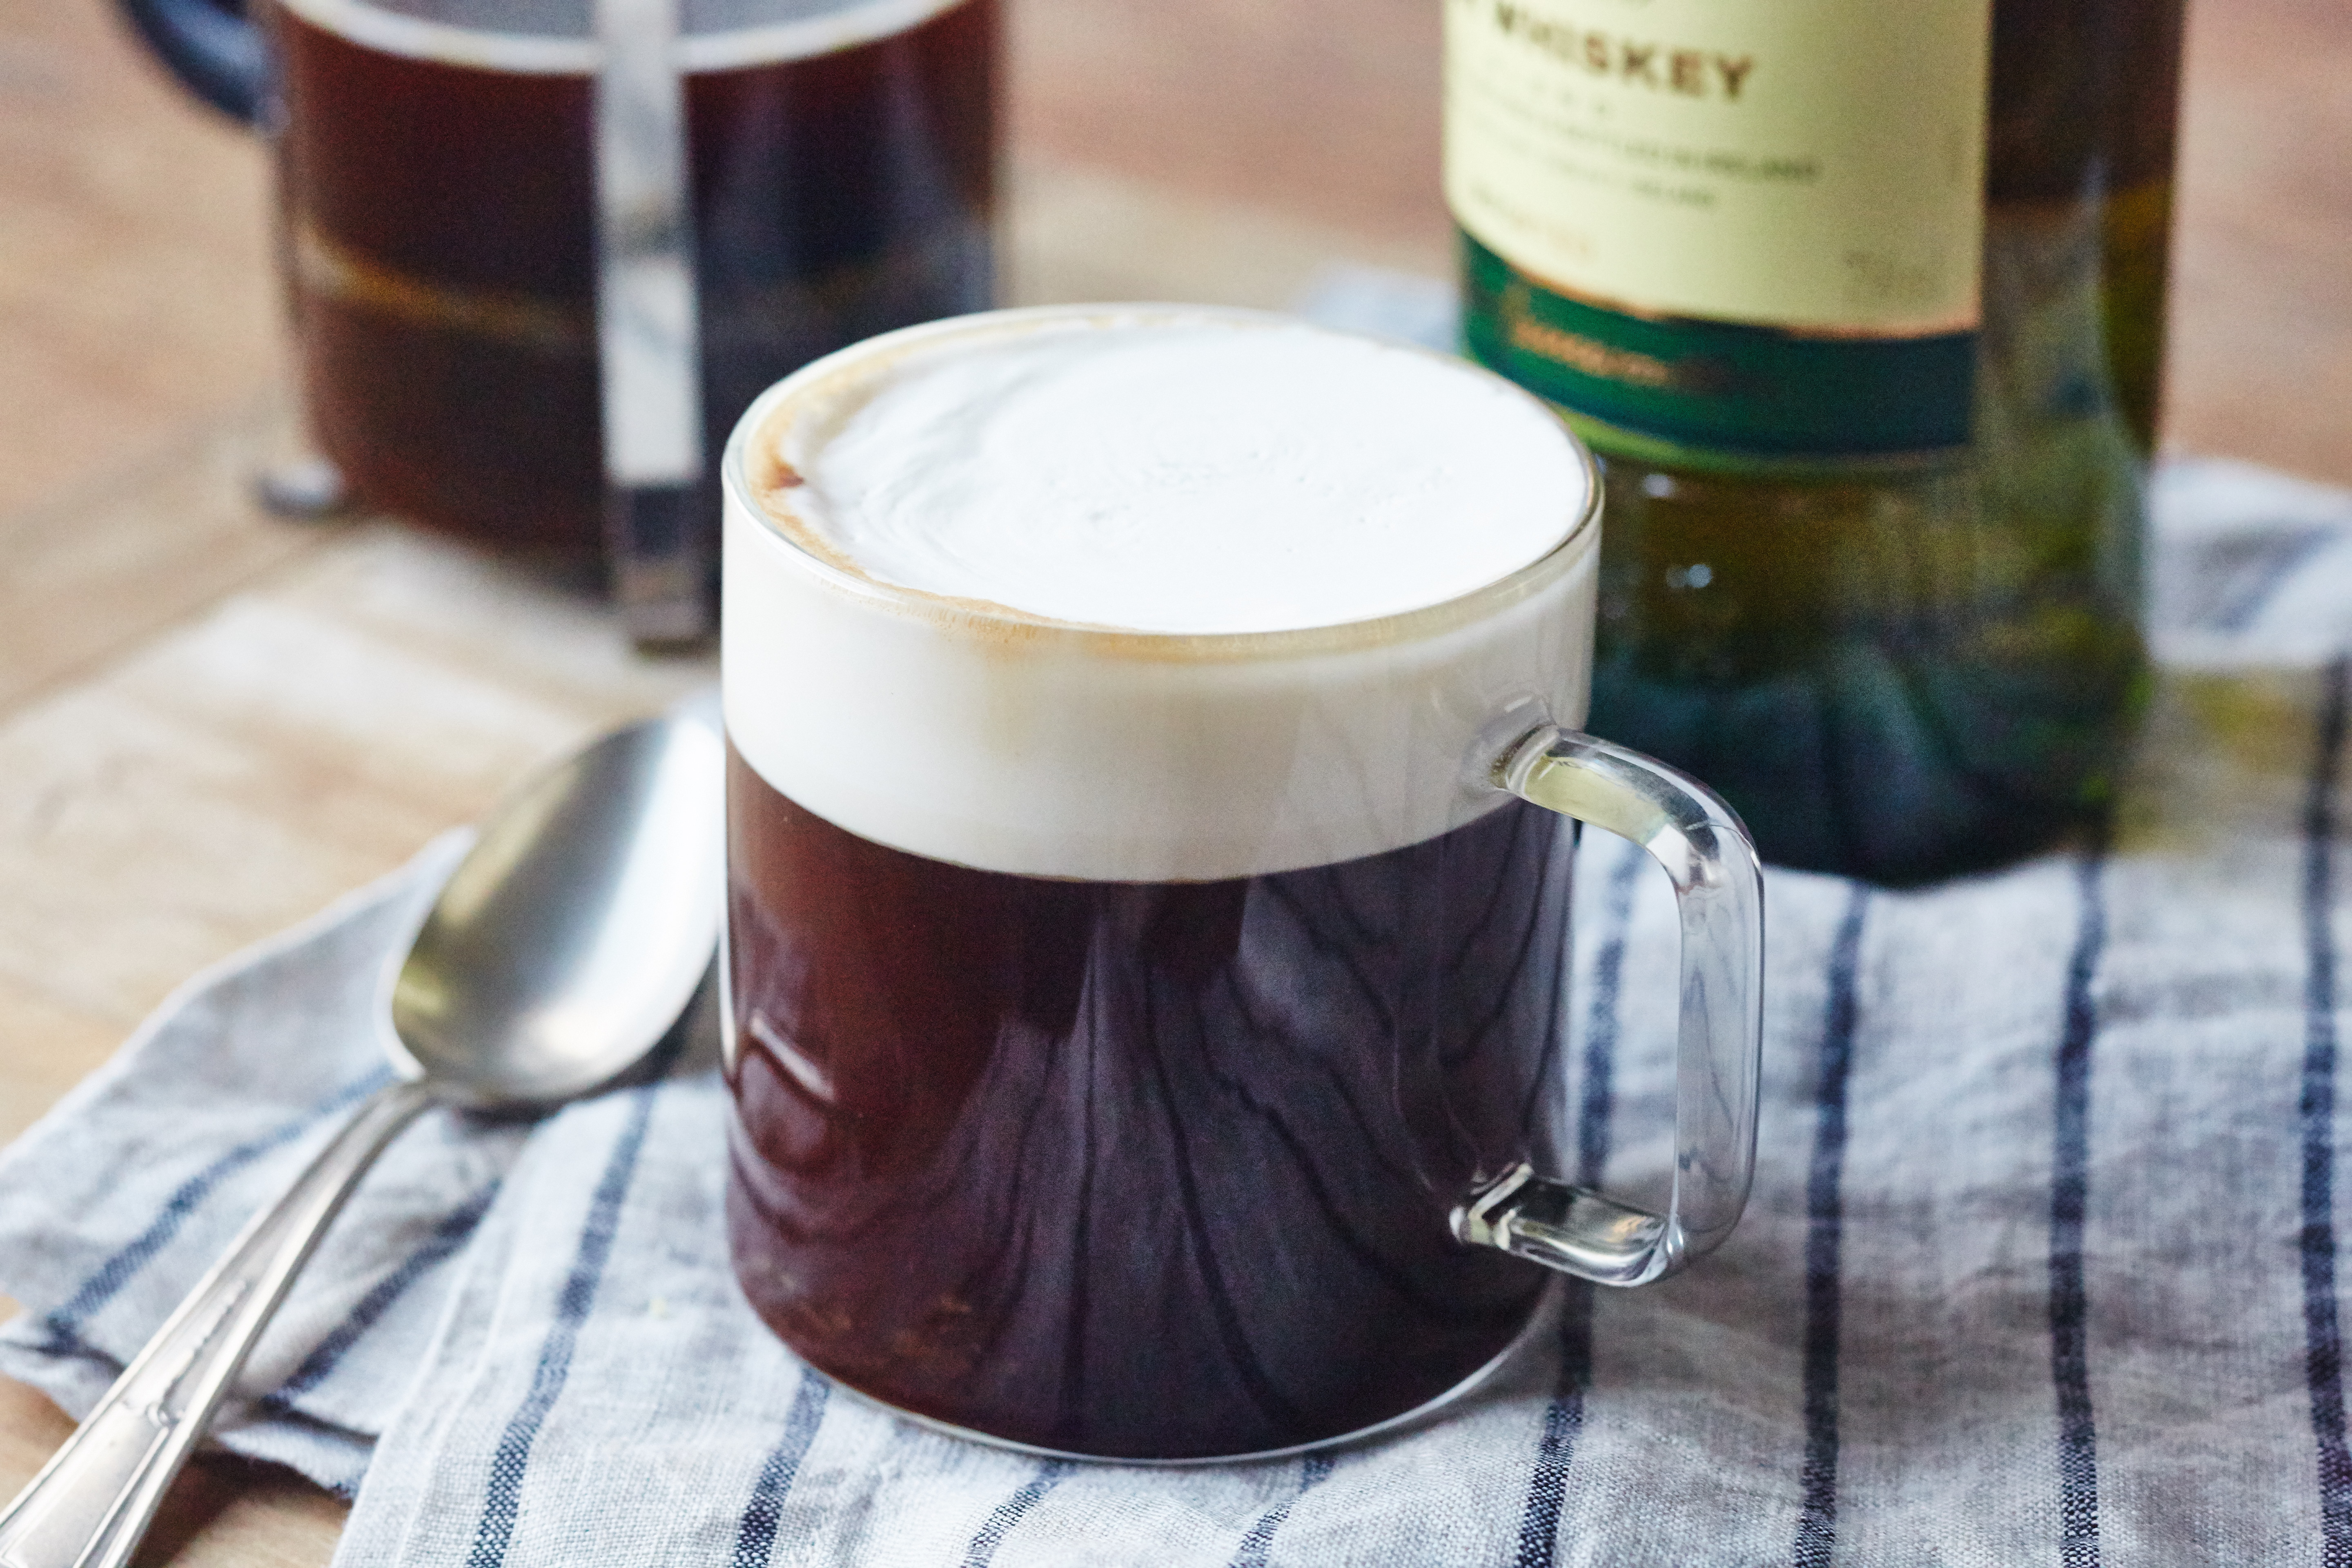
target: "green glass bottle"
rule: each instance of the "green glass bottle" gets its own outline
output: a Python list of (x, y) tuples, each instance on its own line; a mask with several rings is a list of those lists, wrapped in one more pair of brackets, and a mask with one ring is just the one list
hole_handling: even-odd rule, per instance
[(1994, 865), (2060, 839), (2110, 792), (2147, 683), (2137, 622), (2146, 479), (2159, 384), (2182, 1), (2166, 0), (1447, 0), (1447, 191), (1461, 230), (1468, 352), (1555, 403), (1601, 458), (1607, 485), (1592, 731), (1677, 763), (1723, 792), (1780, 863), (1908, 883)]

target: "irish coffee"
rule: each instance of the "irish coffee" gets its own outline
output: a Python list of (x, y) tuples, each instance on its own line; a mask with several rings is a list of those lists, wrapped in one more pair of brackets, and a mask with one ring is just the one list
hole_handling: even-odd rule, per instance
[[(587, 563), (600, 552), (604, 485), (598, 383), (590, 90), (598, 56), (584, 0), (283, 0), (271, 10), (284, 103), (277, 116), (285, 248), (310, 410), (319, 441), (368, 502), (510, 552)], [(717, 452), (741, 408), (778, 376), (860, 337), (989, 304), (997, 0), (685, 0), (683, 45), (709, 451)]]
[(1134, 883), (1019, 877), (913, 856), (854, 836), (794, 805), (736, 757), (730, 773), (736, 1126), (728, 1218), (740, 1279), (751, 1304), (807, 1361), (855, 1387), (912, 1412), (1038, 1447), (1118, 1457), (1183, 1458), (1274, 1450), (1354, 1431), (1433, 1400), (1502, 1351), (1527, 1319), (1545, 1279), (1519, 1260), (1454, 1241), (1446, 1213), (1475, 1181), (1549, 1149), (1558, 1106), (1568, 858), (1560, 819), (1520, 802), (1435, 839), (1333, 866), (1209, 882)]
[(1356, 1432), (1437, 1400), (1486, 1366), (1528, 1323), (1545, 1276), (1504, 1254), (1456, 1242), (1448, 1214), (1474, 1188), (1525, 1162), (1558, 1168), (1569, 873), (1566, 824), (1496, 789), (1475, 761), (1543, 717), (1580, 715), (1592, 588), (1591, 470), (1550, 416), (1502, 382), (1438, 357), (1243, 313), (1129, 309), (1005, 313), (905, 331), (815, 364), (756, 404), (730, 449), (724, 661), (730, 771), (730, 1237), (747, 1298), (798, 1353), (856, 1390), (951, 1426), (1056, 1451), (1158, 1459), (1263, 1453)]

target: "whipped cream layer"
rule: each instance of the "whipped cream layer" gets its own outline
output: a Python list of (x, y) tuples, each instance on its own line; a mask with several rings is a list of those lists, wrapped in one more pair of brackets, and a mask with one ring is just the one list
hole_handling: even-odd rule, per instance
[(798, 401), (790, 416), (758, 433), (784, 483), (761, 497), (779, 522), (836, 563), (896, 586), (1063, 622), (1153, 633), (1211, 634), (1296, 630), (1379, 618), (1444, 602), (1507, 575), (1554, 548), (1587, 508), (1588, 471), (1559, 423), (1536, 401), (1490, 375), (1443, 356), (1267, 316), (1101, 310), (1012, 331), (941, 337), (883, 357)]
[[(1503, 805), (1489, 771), (1497, 752), (1538, 721), (1580, 722), (1587, 700), (1599, 532), (1582, 454), (1532, 398), (1447, 361), (1244, 312), (1065, 307), (960, 319), (891, 333), (814, 363), (764, 395), (743, 417), (727, 454), (722, 666), (728, 734), (753, 770), (800, 805), (863, 837), (920, 856), (990, 870), (1100, 880), (1209, 880), (1336, 863), (1432, 838)], [(952, 563), (931, 587), (897, 588), (862, 542), (855, 558), (811, 520), (831, 522), (847, 486), (931, 495), (961, 488), (915, 469), (988, 448), (991, 430), (1049, 469), (1133, 474), (1156, 452), (1255, 526), (1213, 518), (1181, 531), (1198, 553), (1130, 541), (1118, 573), (1063, 566), (1039, 595), (1017, 574), (1021, 554), (991, 547), (978, 567), (931, 543), (916, 559)], [(1089, 386), (1161, 410), (1190, 439), (1088, 417), (1109, 453), (1036, 449), (1052, 409), (1083, 410)], [(910, 449), (877, 445), (839, 464), (835, 447), (894, 389), (919, 395), (959, 436)], [(1459, 414), (1487, 401), (1510, 437), (1441, 460), (1432, 403)], [(1386, 490), (1415, 495), (1423, 537), (1358, 526)], [(1172, 402), (1135, 371), (1146, 360), (1197, 378)], [(1119, 512), (1183, 524), (1194, 510), (1145, 500)], [(1362, 442), (1346, 412), (1361, 409), (1400, 447)], [(1055, 494), (1051, 471), (1013, 476), (1034, 499)], [(1167, 625), (1223, 629), (1241, 622), (1245, 635), (1172, 635)], [(1276, 492), (1321, 494), (1315, 507), (1269, 502)], [(1086, 531), (1064, 519), (1039, 524), (1065, 542)], [(1115, 342), (1149, 337), (1160, 348), (1131, 358)], [(924, 426), (903, 406), (881, 419), (890, 428)], [(1370, 465), (1391, 478), (1360, 488), (1351, 471)], [(1476, 517), (1489, 504), (1517, 520), (1498, 528)], [(1436, 485), (1443, 462), (1461, 465), (1461, 484)], [(1284, 444), (1328, 443), (1310, 461)], [(996, 413), (966, 404), (1003, 390)]]

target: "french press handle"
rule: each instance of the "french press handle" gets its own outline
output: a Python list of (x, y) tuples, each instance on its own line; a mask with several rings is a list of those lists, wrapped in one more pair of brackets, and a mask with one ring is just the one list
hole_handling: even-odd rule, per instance
[(1681, 927), (1675, 1159), (1671, 1193), (1663, 1215), (1540, 1173), (1524, 1162), (1479, 1186), (1453, 1213), (1454, 1234), (1464, 1243), (1490, 1246), (1598, 1283), (1631, 1287), (1663, 1279), (1718, 1245), (1737, 1224), (1752, 1181), (1758, 1117), (1763, 957), (1762, 879), (1753, 840), (1729, 805), (1698, 782), (1645, 755), (1558, 726), (1545, 725), (1520, 738), (1492, 766), (1491, 783), (1522, 798), (1641, 844), (1666, 869), (1675, 886)]
[(248, 124), (257, 124), (267, 95), (268, 72), (267, 52), (258, 28), (247, 15), (244, 0), (120, 0), (121, 9), (131, 26), (194, 96), (222, 112)]

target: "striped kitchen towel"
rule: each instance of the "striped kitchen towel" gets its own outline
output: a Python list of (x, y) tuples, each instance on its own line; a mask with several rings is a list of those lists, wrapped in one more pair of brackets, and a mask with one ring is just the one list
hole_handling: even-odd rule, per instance
[[(2352, 1448), (2347, 1450), (2337, 1256), (2338, 1035), (2343, 1026), (2347, 709), (2352, 692), (2352, 498), (2235, 464), (2179, 462), (2159, 476), (2152, 623), (2162, 669), (2144, 759), (2102, 844), (1927, 891), (1879, 893), (1831, 879), (1774, 871), (1765, 1100), (1756, 1197), (1738, 1235), (1687, 1276), (1631, 1294), (1573, 1289), (1531, 1354), (1455, 1416), (1412, 1436), (1289, 1462), (1169, 1471), (1048, 1463), (940, 1437), (836, 1394), (751, 1320), (729, 1276), (719, 1215), (723, 1105), (708, 1015), (689, 1022), (669, 1074), (522, 1128), (428, 1114), (366, 1180), (251, 1363), (218, 1436), (355, 1499), (338, 1563), (358, 1565), (1714, 1565), (2352, 1564)], [(453, 835), (394, 877), (182, 988), (129, 1045), (0, 1158), (0, 1288), (26, 1309), (0, 1332), (0, 1369), (84, 1411), (230, 1237), (377, 1081), (375, 977), (465, 844)], [(1574, 1073), (1581, 1165), (1638, 1188), (1669, 1160), (1672, 909), (1663, 879), (1629, 847), (1593, 834), (1580, 851)], [(1448, 342), (1452, 297), (1441, 284), (1340, 269), (1304, 306), (1327, 322)]]
[[(228, 1447), (286, 1463), (356, 1500), (339, 1562), (357, 1565), (1137, 1564), (1976, 1564), (2352, 1563), (2339, 1268), (2339, 1039), (2346, 1019), (2347, 710), (2352, 689), (2352, 498), (2234, 464), (2176, 462), (2159, 479), (2156, 637), (2162, 667), (2145, 755), (2104, 844), (1927, 890), (1896, 893), (1776, 870), (1762, 1155), (1749, 1215), (1727, 1247), (1679, 1279), (1641, 1292), (1569, 1291), (1557, 1325), (1496, 1389), (1415, 1436), (1293, 1461), (1176, 1471), (1057, 1464), (955, 1442), (845, 1399), (769, 1338), (735, 1293), (720, 1233), (721, 1105), (705, 1017), (667, 1078), (581, 1103), (530, 1129), (430, 1115), (369, 1178), (257, 1356), (219, 1434)], [(186, 1286), (377, 1075), (371, 1011), (375, 973), (463, 845), (455, 838), (309, 925), (191, 984), (116, 1058), (0, 1158), (0, 1286), (27, 1310), (0, 1335), (0, 1368), (83, 1410)], [(1669, 1158), (1672, 908), (1637, 852), (1593, 834), (1580, 852), (1576, 1062), (1585, 1163), (1634, 1185)]]

